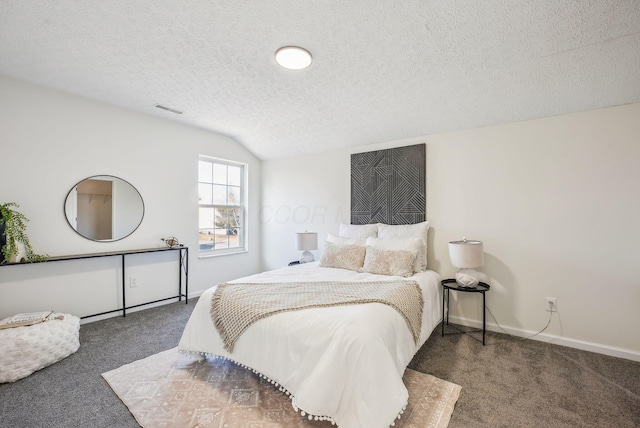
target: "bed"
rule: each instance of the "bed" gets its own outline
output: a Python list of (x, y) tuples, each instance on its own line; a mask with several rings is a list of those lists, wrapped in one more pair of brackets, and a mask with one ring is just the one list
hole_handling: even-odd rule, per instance
[[(321, 261), (286, 267), (242, 278), (212, 287), (201, 296), (186, 326), (179, 345), (180, 352), (226, 358), (258, 373), (290, 396), (294, 408), (308, 419), (329, 421), (345, 428), (381, 428), (391, 426), (401, 414), (408, 401), (408, 393), (401, 379), (408, 364), (442, 318), (440, 278), (436, 272), (426, 269), (426, 236), (428, 221), (419, 226), (424, 239), (415, 236), (415, 225), (384, 229), (340, 226), (342, 235), (370, 233), (371, 237), (328, 235)], [(398, 307), (382, 301), (313, 307), (276, 313), (250, 323), (230, 344), (228, 331), (220, 328), (216, 314), (221, 311), (219, 300), (223, 291), (230, 287), (247, 291), (258, 285), (268, 290), (277, 284), (290, 290), (312, 290), (316, 294), (322, 294), (326, 284), (334, 286), (358, 285), (370, 291), (390, 287), (396, 283), (413, 289), (412, 302), (418, 302), (421, 312), (417, 328)], [(383, 253), (390, 264), (376, 264), (375, 256)], [(394, 239), (394, 232), (402, 232), (406, 237)], [(387, 234), (386, 239), (376, 237), (380, 231)], [(244, 318), (244, 308), (234, 316)]]

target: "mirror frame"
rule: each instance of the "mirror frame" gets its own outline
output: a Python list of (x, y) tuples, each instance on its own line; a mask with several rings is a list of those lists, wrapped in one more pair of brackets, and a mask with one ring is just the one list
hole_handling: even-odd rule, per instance
[[(130, 236), (140, 227), (145, 215), (145, 203), (138, 189), (129, 182), (117, 176), (106, 174), (100, 174), (84, 178), (73, 185), (69, 191), (68, 191), (63, 204), (63, 213), (70, 228), (80, 236), (91, 241), (101, 243), (107, 243), (119, 241)], [(77, 230), (77, 226), (75, 227), (70, 221), (67, 209), (69, 198), (74, 190), (84, 181), (94, 179), (100, 179), (101, 177), (110, 178), (114, 181), (118, 180), (130, 186), (135, 192), (140, 199), (141, 209), (141, 214), (136, 226), (125, 235), (120, 237), (109, 239), (95, 239), (84, 235)]]

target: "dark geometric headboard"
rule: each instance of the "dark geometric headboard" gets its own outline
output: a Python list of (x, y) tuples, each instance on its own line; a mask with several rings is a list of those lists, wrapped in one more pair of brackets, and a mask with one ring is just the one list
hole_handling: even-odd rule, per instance
[(351, 156), (351, 224), (368, 224), (372, 223), (399, 224), (415, 224), (426, 220), (426, 143), (403, 147), (353, 154)]

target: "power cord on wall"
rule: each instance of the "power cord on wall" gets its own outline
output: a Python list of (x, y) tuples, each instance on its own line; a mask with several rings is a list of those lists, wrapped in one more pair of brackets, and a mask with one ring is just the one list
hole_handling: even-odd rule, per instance
[(552, 317), (552, 316), (554, 312), (552, 311), (549, 312), (549, 318), (544, 328), (537, 332), (532, 335), (523, 337), (521, 336), (516, 336), (511, 334), (504, 329), (499, 323), (489, 308), (488, 305), (484, 305), (498, 327), (506, 334), (511, 337), (516, 339), (523, 340), (529, 339), (534, 337), (540, 334), (546, 330), (550, 324)]
[[(491, 311), (488, 305), (485, 304), (485, 307), (495, 322), (498, 327), (507, 335), (515, 339), (524, 340), (532, 338), (542, 333), (549, 327), (554, 311), (549, 311), (549, 317), (547, 322), (545, 326), (539, 331), (529, 336), (516, 336), (506, 331), (500, 324), (496, 318)], [(443, 323), (445, 318), (445, 313), (439, 321)]]

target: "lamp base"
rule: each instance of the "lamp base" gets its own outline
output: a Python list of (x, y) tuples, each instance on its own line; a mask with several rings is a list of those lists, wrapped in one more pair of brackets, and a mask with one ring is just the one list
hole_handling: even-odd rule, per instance
[(458, 271), (455, 278), (457, 283), (462, 287), (469, 288), (476, 287), (479, 282), (479, 276), (478, 272), (473, 269), (467, 268), (463, 268)]
[(300, 264), (305, 263), (314, 262), (315, 260), (313, 255), (310, 251), (306, 250), (302, 253), (302, 254), (299, 260)]

